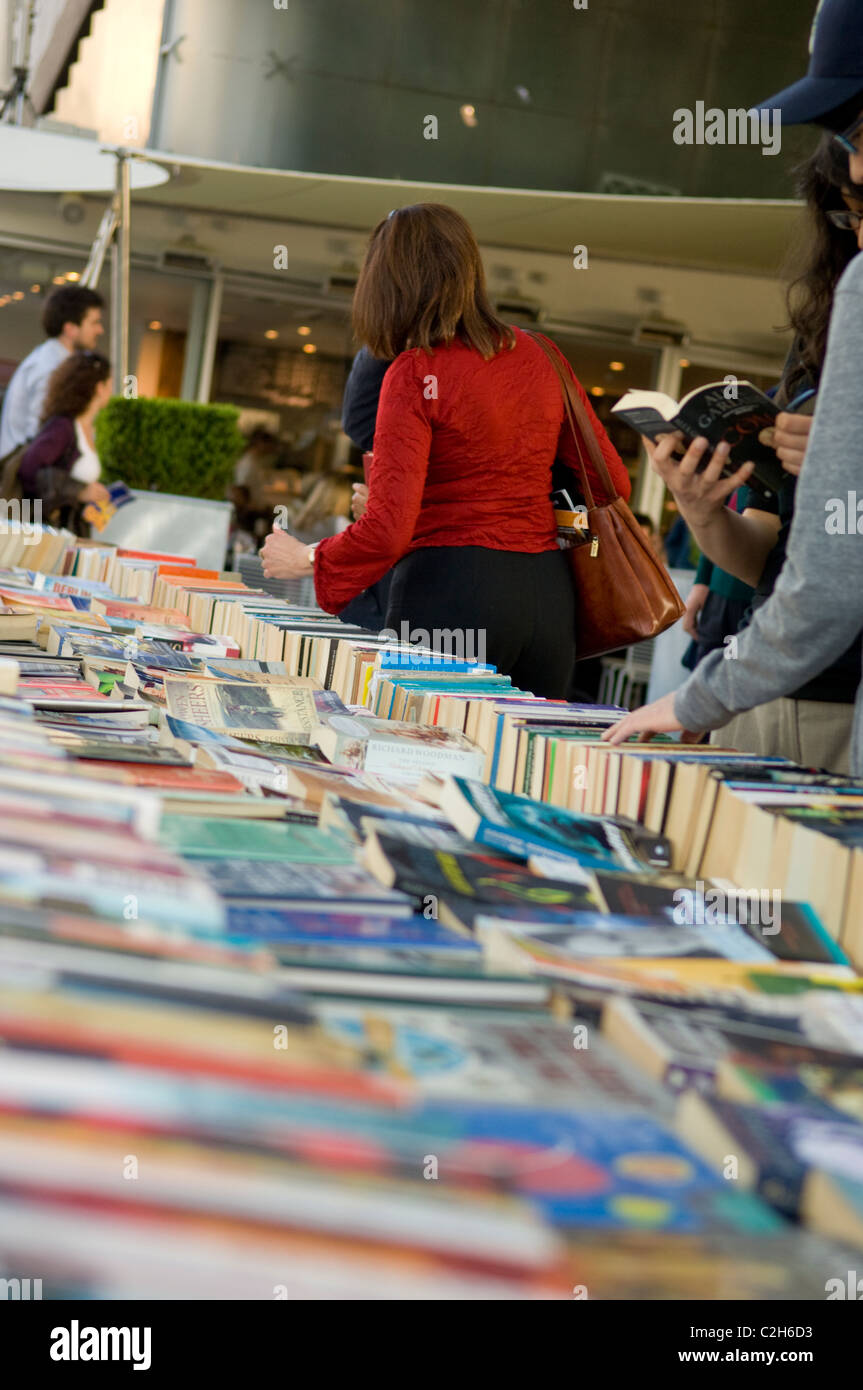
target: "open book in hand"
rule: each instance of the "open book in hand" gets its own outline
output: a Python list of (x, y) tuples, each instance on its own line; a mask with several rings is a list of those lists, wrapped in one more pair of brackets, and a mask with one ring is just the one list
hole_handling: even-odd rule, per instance
[(722, 472), (727, 475), (751, 460), (756, 467), (748, 482), (748, 486), (768, 496), (777, 492), (788, 477), (773, 449), (759, 441), (759, 432), (773, 425), (779, 410), (770, 398), (749, 382), (730, 379), (700, 387), (684, 396), (679, 403), (663, 392), (634, 390), (627, 392), (612, 409), (612, 413), (638, 432), (652, 440), (678, 429), (689, 441), (703, 435), (712, 447), (705, 454), (699, 466), (699, 472), (707, 467), (715, 447), (724, 440), (731, 445), (728, 464)]
[(97, 530), (101, 532), (119, 508), (135, 500), (134, 495), (124, 483), (118, 481), (108, 485), (108, 499), (102, 503), (91, 502), (86, 505), (82, 513), (83, 519)]

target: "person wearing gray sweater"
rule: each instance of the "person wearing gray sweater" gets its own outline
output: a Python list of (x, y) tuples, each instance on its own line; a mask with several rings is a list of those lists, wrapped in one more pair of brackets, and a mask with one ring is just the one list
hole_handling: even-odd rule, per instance
[[(735, 715), (784, 698), (832, 665), (858, 641), (863, 630), (863, 498), (858, 507), (857, 482), (863, 483), (863, 401), (859, 387), (863, 336), (863, 256), (852, 258), (835, 288), (827, 348), (812, 427), (789, 411), (778, 415), (773, 443), (786, 471), (799, 476), (784, 561), (769, 597), (724, 651), (709, 655), (681, 689), (626, 717), (603, 737), (616, 744), (637, 733), (723, 728)], [(811, 123), (828, 131), (847, 164), (839, 183), (861, 251), (863, 247), (863, 211), (848, 194), (863, 182), (863, 9), (858, 0), (819, 0), (810, 35), (808, 74), (755, 108), (781, 117), (783, 125)], [(745, 517), (736, 519), (736, 574), (743, 579), (764, 569), (764, 555)], [(725, 500), (720, 476), (729, 451), (721, 445), (704, 471), (707, 522), (716, 538), (716, 516), (724, 518), (719, 529), (730, 530), (727, 507), (710, 514), (711, 493)], [(863, 778), (863, 684), (857, 684), (848, 761), (852, 775)], [(708, 442), (696, 439), (678, 466), (676, 477), (689, 489)], [(680, 437), (668, 436), (651, 455), (658, 472), (671, 469), (671, 454)], [(751, 463), (728, 480), (725, 491), (746, 482)], [(835, 737), (823, 739), (821, 748), (840, 746)]]
[[(731, 646), (708, 656), (681, 689), (627, 716), (605, 736), (615, 744), (636, 733), (720, 728), (735, 714), (788, 694), (829, 665), (863, 629), (863, 395), (860, 384), (863, 361), (863, 255), (856, 255), (844, 272), (837, 287), (816, 411), (799, 480), (785, 563), (771, 597), (758, 609), (752, 621)], [(852, 775), (863, 778), (863, 685), (856, 695), (850, 766)]]

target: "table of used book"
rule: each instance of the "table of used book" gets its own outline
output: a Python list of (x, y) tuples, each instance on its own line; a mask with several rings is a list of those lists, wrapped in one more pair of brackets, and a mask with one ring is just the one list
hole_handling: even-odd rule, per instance
[(202, 570), (189, 556), (135, 552), (49, 530), (7, 531), (0, 548), (0, 1278), (41, 1278), (43, 1298), (274, 1299), (825, 1299), (863, 1250), (863, 784), (774, 760), (666, 740), (609, 747), (600, 737), (620, 709), (538, 700), (486, 666), (399, 645), (248, 588), (234, 575)]

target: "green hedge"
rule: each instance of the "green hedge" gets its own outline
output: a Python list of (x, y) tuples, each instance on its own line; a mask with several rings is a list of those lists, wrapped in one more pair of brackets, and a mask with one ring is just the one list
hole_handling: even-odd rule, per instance
[(105, 482), (121, 480), (131, 488), (222, 500), (232, 477), (234, 464), (246, 445), (237, 425), (239, 410), (230, 405), (207, 405), (170, 399), (113, 397), (96, 418), (96, 443)]

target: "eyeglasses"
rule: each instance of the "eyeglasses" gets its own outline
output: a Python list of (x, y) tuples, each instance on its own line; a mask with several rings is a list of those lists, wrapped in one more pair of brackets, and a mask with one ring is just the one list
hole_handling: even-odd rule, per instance
[(854, 155), (858, 153), (856, 140), (863, 125), (863, 112), (854, 123), (841, 133), (834, 132), (833, 139), (847, 154)]
[(838, 228), (856, 233), (863, 221), (863, 214), (849, 210), (828, 210), (826, 215), (831, 223)]

